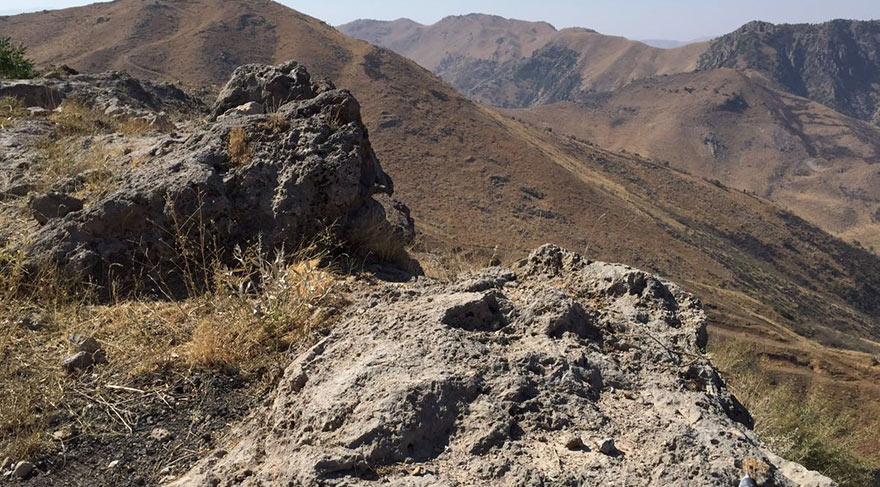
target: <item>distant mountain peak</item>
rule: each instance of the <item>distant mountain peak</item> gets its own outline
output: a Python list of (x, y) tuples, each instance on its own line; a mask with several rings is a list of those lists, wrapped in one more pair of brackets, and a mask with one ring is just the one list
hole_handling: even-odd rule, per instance
[(700, 58), (697, 68), (705, 70), (726, 67), (753, 71), (760, 73), (786, 91), (812, 99), (850, 116), (875, 123), (880, 123), (880, 90), (876, 83), (880, 76), (880, 21), (862, 21), (837, 19), (819, 24), (775, 24), (759, 21), (749, 22), (733, 32), (714, 40), (707, 51)]

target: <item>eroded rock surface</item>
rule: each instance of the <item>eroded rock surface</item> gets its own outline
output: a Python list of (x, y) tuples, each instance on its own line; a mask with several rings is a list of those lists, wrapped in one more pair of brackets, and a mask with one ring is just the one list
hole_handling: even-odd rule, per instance
[[(326, 231), (345, 241), (355, 241), (368, 247), (371, 242), (400, 240), (404, 234), (388, 221), (402, 221), (388, 213), (396, 209), (373, 200), (372, 195), (392, 193), (392, 182), (381, 167), (371, 147), (356, 99), (347, 91), (324, 84), (312, 85), (306, 69), (293, 62), (278, 66), (251, 65), (238, 69), (213, 109), (222, 116), (218, 121), (179, 127), (179, 132), (158, 136), (144, 161), (128, 166), (117, 176), (119, 188), (82, 210), (52, 216), (30, 239), (29, 254), (35, 258), (48, 256), (63, 267), (102, 282), (136, 276), (142, 281), (174, 282), (186, 255), (222, 254), (238, 247), (260, 244), (267, 250), (295, 247)], [(274, 106), (272, 102), (284, 102), (271, 113), (237, 109), (236, 100)]]
[(642, 486), (738, 485), (744, 460), (770, 465), (762, 486), (796, 486), (796, 481), (785, 477), (750, 429), (751, 418), (727, 390), (714, 368), (701, 355), (707, 321), (699, 302), (673, 284), (626, 266), (593, 262), (554, 246), (543, 246), (511, 269), (489, 268), (447, 284), (425, 279), (408, 284), (370, 286), (330, 335), (295, 358), (288, 367), (270, 405), (239, 429), (231, 450), (215, 452), (173, 486), (220, 486), (357, 485), (506, 486), (577, 485)]

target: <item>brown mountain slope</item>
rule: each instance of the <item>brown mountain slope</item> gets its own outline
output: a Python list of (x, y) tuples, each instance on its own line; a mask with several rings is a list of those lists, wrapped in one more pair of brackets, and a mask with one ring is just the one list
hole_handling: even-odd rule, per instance
[(876, 350), (880, 334), (875, 317), (880, 313), (880, 260), (832, 237), (763, 199), (725, 189), (639, 158), (615, 154), (534, 129), (464, 99), (430, 73), (395, 54), (346, 37), (325, 24), (268, 1), (122, 1), (0, 19), (0, 34), (23, 41), (40, 62), (65, 62), (80, 70), (127, 69), (140, 76), (183, 80), (190, 84), (219, 83), (237, 62), (298, 59), (315, 74), (331, 76), (338, 85), (351, 89), (361, 102), (374, 147), (388, 173), (395, 179), (396, 195), (411, 206), (418, 226), (430, 238), (465, 248), (497, 248), (506, 255), (514, 255), (548, 241), (586, 252), (591, 257), (629, 263), (668, 276), (699, 295), (709, 306), (714, 330), (729, 330), (772, 343), (773, 354), (795, 357), (793, 366), (842, 381), (851, 380), (855, 387), (880, 378), (866, 354), (831, 351), (814, 345), (803, 336), (862, 350)]
[(841, 237), (880, 249), (880, 131), (874, 126), (845, 116), (818, 103), (767, 87), (734, 70), (722, 69), (639, 81), (586, 104), (563, 103), (509, 112), (533, 123), (592, 141), (603, 147), (633, 152), (670, 163), (673, 167), (769, 198), (817, 225)]
[(660, 49), (620, 37), (603, 35), (591, 30), (579, 28), (557, 30), (547, 23), (521, 21), (480, 14), (446, 17), (433, 25), (425, 26), (406, 19), (391, 22), (360, 20), (340, 26), (340, 30), (352, 36), (392, 50), (415, 61), (438, 75), (466, 95), (488, 105), (506, 107), (524, 107), (580, 98), (589, 91), (609, 91), (646, 76), (692, 71), (707, 43), (698, 43), (674, 49)]

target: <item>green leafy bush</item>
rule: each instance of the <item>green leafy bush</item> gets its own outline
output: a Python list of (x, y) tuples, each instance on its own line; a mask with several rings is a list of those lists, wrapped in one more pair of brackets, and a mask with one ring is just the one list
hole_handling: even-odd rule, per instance
[(34, 63), (25, 56), (26, 52), (26, 48), (21, 44), (15, 45), (9, 37), (4, 38), (0, 38), (0, 78), (21, 79), (27, 79), (35, 77), (37, 74), (34, 68)]

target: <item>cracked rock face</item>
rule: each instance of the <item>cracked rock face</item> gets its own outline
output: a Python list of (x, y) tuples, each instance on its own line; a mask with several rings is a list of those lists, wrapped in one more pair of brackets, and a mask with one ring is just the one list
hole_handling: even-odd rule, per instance
[[(238, 70), (214, 108), (226, 115), (217, 120), (159, 137), (147, 160), (121, 172), (118, 188), (91, 206), (51, 218), (31, 238), (28, 253), (35, 258), (48, 256), (63, 267), (102, 283), (146, 273), (149, 281), (174, 283), (188, 246), (213, 246), (206, 251), (230, 252), (237, 246), (261, 245), (267, 250), (295, 247), (326, 231), (344, 241), (397, 240), (408, 233), (397, 230), (396, 206), (378, 203), (372, 195), (392, 193), (392, 181), (383, 171), (371, 147), (356, 99), (347, 91), (311, 84), (305, 68), (293, 62), (280, 66), (248, 65)], [(287, 101), (271, 114), (220, 108), (244, 89)]]
[(489, 268), (447, 284), (421, 278), (410, 284), (369, 287), (330, 335), (295, 358), (288, 367), (271, 403), (239, 429), (231, 450), (216, 452), (172, 485), (183, 486), (377, 485), (472, 486), (608, 485), (631, 486), (738, 485), (743, 460), (770, 465), (762, 485), (796, 486), (795, 480), (782, 475), (784, 461), (766, 452), (749, 427), (751, 418), (727, 390), (714, 368), (701, 356), (706, 320), (699, 301), (671, 283), (626, 266), (593, 262), (553, 246), (543, 246), (511, 269)]

